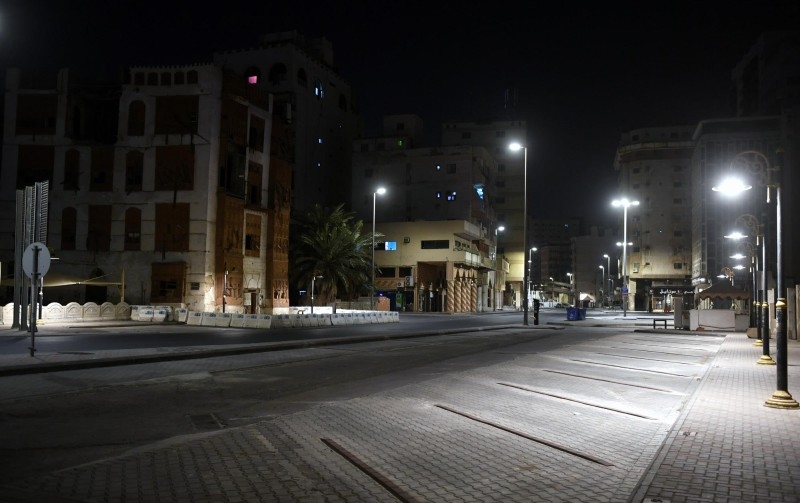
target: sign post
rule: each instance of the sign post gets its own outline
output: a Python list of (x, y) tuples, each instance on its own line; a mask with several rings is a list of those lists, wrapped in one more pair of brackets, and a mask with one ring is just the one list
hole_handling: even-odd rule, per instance
[(31, 291), (29, 311), (30, 315), (30, 320), (29, 329), (31, 333), (31, 337), (30, 356), (33, 357), (35, 352), (35, 342), (36, 322), (39, 292), (39, 282), (49, 270), (51, 259), (50, 254), (46, 246), (40, 242), (33, 242), (25, 250), (23, 254), (22, 263), (23, 271), (31, 280)]

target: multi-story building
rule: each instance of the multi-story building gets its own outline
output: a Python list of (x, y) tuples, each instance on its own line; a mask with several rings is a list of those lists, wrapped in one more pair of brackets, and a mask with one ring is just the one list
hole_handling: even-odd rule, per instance
[[(523, 282), (527, 267), (528, 249), (535, 245), (530, 238), (530, 233), (524, 232), (526, 220), (530, 230), (530, 217), (525, 215), (526, 181), (532, 181), (532, 173), (526, 173), (524, 151), (513, 151), (508, 147), (515, 142), (527, 147), (527, 126), (524, 120), (506, 121), (466, 122), (445, 122), (442, 126), (442, 146), (469, 145), (484, 147), (497, 160), (497, 174), (494, 184), (496, 196), (493, 201), (498, 224), (504, 226), (505, 230), (499, 237), (499, 253), (507, 257), (510, 265), (510, 270), (507, 278), (508, 290), (513, 292), (513, 303), (518, 306), (522, 305), (524, 287)], [(526, 236), (528, 243), (523, 242)], [(527, 209), (531, 213), (529, 205)]]
[(607, 281), (611, 278), (610, 261), (603, 256), (613, 249), (616, 242), (620, 240), (612, 230), (593, 226), (588, 233), (572, 238), (572, 253), (573, 263), (570, 271), (574, 274), (572, 280), (574, 287), (574, 296), (582, 307), (608, 305), (613, 298), (614, 283)]
[[(626, 254), (627, 261), (626, 268), (629, 281), (628, 308), (639, 310), (669, 310), (672, 295), (691, 291), (691, 254), (692, 178), (691, 161), (694, 144), (692, 137), (693, 125), (637, 129), (623, 134), (616, 154), (615, 167), (619, 172), (621, 197), (639, 201), (639, 205), (630, 207), (627, 213), (627, 241), (632, 244)], [(624, 214), (620, 210), (620, 223)]]
[[(397, 283), (403, 283), (399, 289), (413, 310), (475, 311), (504, 304), (503, 295), (505, 286), (502, 256), (497, 260), (496, 244), (498, 224), (493, 209), (493, 181), (496, 171), (495, 160), (484, 147), (472, 145), (417, 147), (423, 129), (421, 120), (413, 115), (397, 115), (384, 118), (384, 137), (354, 141), (352, 192), (352, 208), (363, 221), (378, 223), (376, 231), (385, 235), (388, 223), (399, 237), (377, 245), (376, 263), (385, 274), (379, 275), (378, 292), (394, 295)], [(431, 298), (430, 288), (439, 289), (444, 299), (450, 291), (448, 302), (413, 302)], [(471, 295), (452, 292), (462, 289), (475, 289)], [(477, 298), (475, 302), (453, 302), (471, 296)], [(379, 196), (375, 193), (381, 186), (387, 192)], [(417, 249), (419, 253), (405, 253)]]
[[(273, 286), (286, 278), (267, 277), (267, 271), (283, 270), (266, 265), (270, 217), (268, 202), (269, 161), (273, 111), (271, 95), (237, 75), (212, 64), (169, 67), (132, 67), (124, 84), (103, 87), (76, 85), (64, 69), (48, 82), (30, 82), (19, 69), (7, 70), (4, 149), (2, 168), (2, 201), (13, 200), (14, 191), (40, 181), (50, 181), (48, 245), (57, 258), (47, 276), (66, 278), (64, 286), (46, 290), (45, 295), (54, 301), (121, 301), (143, 304), (182, 304), (194, 310), (219, 310), (259, 312), (273, 296)], [(5, 217), (4, 226), (16, 219)]]
[(263, 35), (258, 47), (214, 53), (214, 64), (246, 76), (250, 83), (273, 94), (277, 110), (285, 109), (295, 131), (294, 168), (292, 174), (292, 209), (305, 209), (316, 204), (329, 207), (350, 201), (350, 177), (352, 141), (361, 135), (361, 124), (357, 100), (350, 85), (338, 72), (334, 64), (333, 51), (330, 41), (324, 38), (307, 38), (295, 31)]

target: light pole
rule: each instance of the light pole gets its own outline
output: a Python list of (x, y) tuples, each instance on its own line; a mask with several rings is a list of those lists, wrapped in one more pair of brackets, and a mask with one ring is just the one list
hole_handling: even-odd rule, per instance
[[(577, 307), (576, 305), (574, 292), (573, 281), (573, 273), (569, 272), (566, 273), (569, 279), (569, 290), (568, 303), (573, 306)], [(572, 300), (572, 302), (569, 301)]]
[(314, 295), (315, 279), (321, 279), (324, 277), (321, 275), (314, 275), (313, 277), (312, 275), (311, 296), (311, 314), (315, 313), (314, 312)]
[(376, 196), (385, 194), (387, 190), (383, 187), (378, 187), (373, 193), (372, 238), (372, 255), (371, 278), (370, 310), (374, 310), (375, 277), (375, 236), (376, 230), (375, 226), (376, 218)]
[[(608, 292), (613, 293), (613, 281), (611, 274), (610, 265), (610, 255), (608, 254), (604, 254), (603, 257), (607, 259), (607, 266), (606, 270), (608, 273), (609, 282), (611, 283), (612, 287), (608, 291)], [(605, 289), (605, 282), (603, 288)], [(604, 301), (606, 300), (605, 298)]]
[[(787, 353), (787, 334), (786, 319), (787, 301), (783, 283), (783, 276), (782, 223), (783, 219), (781, 203), (781, 185), (783, 150), (778, 149), (778, 165), (772, 168), (768, 159), (763, 153), (753, 150), (741, 152), (735, 156), (732, 163), (738, 160), (744, 160), (751, 172), (766, 172), (766, 202), (770, 203), (771, 188), (775, 193), (776, 223), (776, 298), (775, 306), (776, 318), (776, 349), (777, 389), (765, 403), (767, 407), (786, 409), (795, 409), (800, 408), (800, 404), (794, 400), (788, 390)], [(713, 190), (729, 192), (740, 192), (744, 190), (748, 190), (753, 187), (739, 182), (735, 189), (731, 189), (731, 184), (725, 182)], [(768, 343), (769, 332), (763, 342), (766, 347)], [(776, 181), (772, 181), (773, 172), (777, 173)], [(766, 271), (766, 264), (762, 264), (764, 271)]]
[(600, 268), (602, 273), (601, 292), (600, 292), (602, 297), (603, 295), (603, 302), (605, 297), (605, 295), (604, 297), (605, 285), (605, 266), (601, 265), (597, 266)]
[[(521, 143), (514, 142), (509, 145), (509, 149), (513, 151), (523, 150), (524, 154), (524, 178), (523, 185), (524, 189), (523, 198), (523, 250), (527, 248), (527, 173), (527, 147), (520, 144)], [(523, 325), (528, 325), (528, 302), (527, 293), (526, 291), (523, 300), (523, 308), (524, 314)], [(527, 269), (523, 267), (524, 278), (523, 279), (523, 284), (524, 288), (527, 288), (528, 278)], [(523, 260), (524, 258), (524, 251), (523, 253)]]
[[(498, 302), (497, 286), (498, 282), (498, 259), (497, 255), (498, 241), (498, 234), (506, 229), (503, 225), (499, 225), (499, 226), (495, 228), (495, 253), (493, 258), (494, 260), (493, 268), (494, 280), (493, 290), (491, 294), (494, 298), (494, 304), (493, 308), (496, 312), (496, 309)], [(500, 301), (502, 301), (502, 297), (500, 297)]]
[[(528, 270), (528, 279), (531, 283), (532, 281), (531, 269), (532, 259), (532, 253), (536, 251), (538, 251), (537, 247), (533, 247), (529, 249)], [(526, 288), (526, 296), (530, 296), (530, 290), (529, 286), (527, 287)]]
[(555, 301), (555, 290), (554, 279), (553, 277), (549, 277), (549, 279), (551, 282), (551, 301)]
[(623, 264), (623, 279), (621, 293), (623, 300), (623, 316), (627, 317), (628, 291), (627, 262), (627, 254), (626, 252), (628, 244), (627, 237), (627, 211), (630, 206), (639, 206), (639, 201), (637, 200), (631, 201), (626, 198), (612, 200), (612, 206), (617, 207), (623, 207)]

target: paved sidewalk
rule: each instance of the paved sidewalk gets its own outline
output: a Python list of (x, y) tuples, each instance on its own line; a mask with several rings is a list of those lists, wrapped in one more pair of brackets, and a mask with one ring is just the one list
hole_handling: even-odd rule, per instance
[[(741, 332), (727, 335), (712, 367), (671, 432), (662, 450), (632, 501), (675, 503), (695, 501), (736, 502), (800, 502), (800, 409), (776, 409), (763, 405), (777, 389), (776, 367), (756, 364), (763, 351)], [(788, 340), (788, 389), (795, 401), (800, 401), (800, 344), (795, 340)], [(772, 358), (776, 342), (771, 339)]]
[[(728, 333), (708, 369), (672, 428), (655, 437), (665, 439), (638, 483), (621, 484), (615, 500), (592, 492), (586, 481), (602, 476), (603, 470), (590, 471), (578, 464), (571, 473), (554, 474), (553, 487), (541, 487), (537, 497), (516, 491), (527, 480), (524, 472), (505, 479), (491, 477), (495, 474), (509, 475), (503, 461), (510, 457), (528, 455), (514, 442), (507, 443), (499, 437), (488, 442), (485, 435), (464, 424), (452, 432), (433, 422), (438, 410), (433, 403), (421, 406), (402, 389), (394, 396), (356, 400), (344, 407), (332, 405), (315, 409), (303, 417), (288, 417), (266, 423), (222, 431), (165, 446), (156, 446), (123, 456), (57, 472), (43, 479), (0, 490), (1, 502), (44, 501), (296, 501), (558, 501), (555, 491), (574, 490), (572, 501), (623, 501), (627, 494), (628, 502), (660, 503), (730, 501), (800, 502), (800, 409), (782, 410), (763, 406), (776, 389), (776, 367), (756, 364), (763, 350), (743, 333)], [(437, 465), (472, 470), (470, 460), (436, 457), (434, 453), (452, 442), (453, 433), (487, 459), (482, 472), (466, 471), (460, 486), (444, 486), (437, 499), (423, 499), (412, 488), (388, 484), (380, 489), (363, 474), (355, 473), (345, 459), (353, 446), (339, 445), (321, 425), (332, 420), (354, 440), (382, 435), (382, 423), (406, 422), (406, 442), (394, 446), (387, 465), (379, 465), (380, 455), (373, 462), (383, 470), (406, 470), (404, 478), (424, 480), (435, 486), (435, 474), (400, 456), (408, 448), (427, 453)], [(800, 400), (800, 344), (790, 339), (788, 354), (789, 391)], [(617, 442), (635, 445), (643, 439), (611, 431), (618, 425), (609, 425), (609, 435), (619, 435)], [(526, 414), (497, 397), (496, 413)], [(427, 389), (425, 397), (460, 388), (444, 384)], [(637, 327), (637, 331), (675, 334), (681, 331)], [(497, 497), (480, 497), (489, 485)], [(323, 444), (304, 443), (305, 438), (323, 439)], [(544, 469), (532, 458), (529, 469)], [(64, 355), (60, 357), (80, 359), (81, 355)], [(28, 499), (35, 487), (36, 500)], [(621, 326), (620, 320), (608, 322)]]

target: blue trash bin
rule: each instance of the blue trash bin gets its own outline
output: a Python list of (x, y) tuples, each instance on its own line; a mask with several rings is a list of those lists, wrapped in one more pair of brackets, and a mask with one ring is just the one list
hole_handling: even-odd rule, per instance
[(570, 307), (566, 308), (567, 314), (567, 320), (570, 321), (575, 321), (579, 319), (579, 313), (578, 309)]

